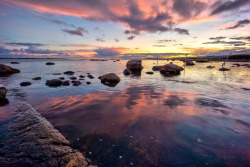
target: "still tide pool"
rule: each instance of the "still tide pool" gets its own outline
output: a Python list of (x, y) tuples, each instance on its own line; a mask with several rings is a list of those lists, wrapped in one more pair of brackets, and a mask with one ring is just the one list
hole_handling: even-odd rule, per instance
[[(226, 67), (232, 70), (223, 72), (218, 70), (221, 66), (221, 62), (198, 63), (194, 66), (186, 66), (180, 75), (166, 78), (156, 71), (152, 76), (145, 73), (151, 71), (154, 65), (163, 65), (170, 62), (163, 60), (143, 60), (144, 69), (140, 73), (124, 77), (123, 72), (126, 66), (126, 59), (117, 62), (109, 61), (71, 60), (58, 60), (52, 60), (56, 65), (46, 66), (47, 60), (17, 60), (21, 64), (10, 64), (11, 60), (1, 60), (1, 63), (20, 69), (21, 73), (12, 75), (8, 77), (0, 77), (0, 86), (5, 86), (8, 90), (7, 96), (10, 102), (8, 105), (1, 107), (0, 120), (1, 124), (11, 119), (11, 112), (16, 112), (18, 101), (25, 101), (29, 103), (71, 142), (71, 146), (76, 149), (98, 166), (250, 166), (250, 69), (245, 67), (231, 67), (233, 63), (226, 63)], [(80, 86), (64, 86), (53, 88), (45, 85), (46, 80), (62, 77), (68, 79), (73, 76), (67, 76), (62, 73), (68, 70), (74, 71), (75, 78), (90, 72), (94, 79), (85, 78)], [(114, 87), (107, 87), (101, 83), (97, 77), (110, 72), (116, 73), (122, 80)], [(20, 82), (31, 81), (33, 85), (25, 87), (20, 87)], [(182, 66), (184, 62), (174, 61), (173, 63)], [(205, 68), (209, 65), (217, 67), (213, 69)], [(31, 79), (35, 77), (43, 78), (37, 81)], [(60, 75), (52, 75), (56, 73), (61, 73)], [(87, 85), (88, 80), (91, 84)]]

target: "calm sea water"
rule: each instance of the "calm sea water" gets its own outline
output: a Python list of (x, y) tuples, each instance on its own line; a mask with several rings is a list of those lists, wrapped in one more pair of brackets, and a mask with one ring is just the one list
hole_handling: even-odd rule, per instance
[[(8, 105), (0, 107), (0, 139), (3, 139), (8, 132), (4, 126), (12, 119), (12, 114), (17, 108), (18, 102), (25, 101), (29, 103), (48, 120), (70, 141), (73, 148), (77, 149), (98, 166), (228, 166), (250, 166), (250, 69), (243, 67), (231, 67), (233, 63), (226, 63), (226, 67), (232, 70), (225, 72), (217, 71), (221, 66), (221, 62), (198, 63), (194, 66), (187, 66), (180, 76), (164, 77), (158, 71), (151, 75), (144, 73), (151, 70), (153, 66), (158, 64), (156, 60), (143, 60), (144, 68), (141, 73), (130, 76), (124, 76), (122, 72), (125, 68), (127, 60), (116, 62), (111, 61), (97, 62), (86, 60), (49, 60), (55, 62), (55, 65), (49, 66), (44, 65), (48, 60), (18, 60), (21, 64), (10, 64), (11, 60), (1, 60), (1, 63), (20, 69), (21, 73), (12, 75), (8, 77), (0, 77), (0, 86), (5, 86), (9, 90), (7, 95), (10, 102)], [(74, 76), (85, 75), (89, 72), (96, 78), (92, 79), (85, 77), (82, 85), (77, 87), (73, 86), (52, 88), (45, 85), (46, 80), (58, 78), (63, 76), (67, 79), (72, 76), (63, 75), (53, 75), (53, 73), (62, 73), (69, 70), (75, 71)], [(103, 85), (97, 77), (110, 72), (114, 72), (121, 78), (121, 82), (114, 88)], [(32, 86), (22, 87), (18, 85), (24, 81), (32, 81)], [(169, 63), (165, 60), (159, 60), (158, 65)], [(42, 77), (42, 80), (36, 81), (30, 79), (34, 77)], [(183, 67), (183, 62), (174, 61), (174, 63)], [(208, 65), (217, 66), (213, 69), (206, 69)], [(90, 85), (84, 84), (90, 80)]]

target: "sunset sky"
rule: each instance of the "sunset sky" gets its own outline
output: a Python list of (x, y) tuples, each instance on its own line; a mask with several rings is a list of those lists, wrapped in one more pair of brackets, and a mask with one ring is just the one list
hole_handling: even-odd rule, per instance
[(231, 51), (235, 54), (250, 54), (250, 0), (144, 0), (0, 0), (0, 57), (24, 57), (93, 58), (118, 58), (151, 57), (167, 57), (182, 56), (186, 54), (190, 56), (219, 55), (228, 55)]

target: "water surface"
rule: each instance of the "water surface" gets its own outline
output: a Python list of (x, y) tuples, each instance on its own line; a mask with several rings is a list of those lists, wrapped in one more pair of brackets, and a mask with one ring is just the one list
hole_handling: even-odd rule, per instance
[[(10, 64), (10, 60), (1, 60), (1, 63), (20, 69), (22, 73), (0, 78), (0, 85), (8, 88), (9, 105), (1, 107), (0, 118), (0, 123), (3, 124), (11, 119), (11, 111), (16, 111), (18, 101), (26, 101), (54, 125), (71, 143), (72, 147), (77, 149), (99, 166), (246, 166), (250, 165), (250, 101), (249, 97), (250, 79), (250, 69), (245, 67), (232, 67), (232, 62), (225, 65), (232, 70), (225, 72), (218, 71), (222, 63), (215, 62), (203, 63), (198, 63), (194, 66), (187, 66), (180, 76), (164, 77), (158, 71), (151, 75), (144, 73), (151, 70), (153, 65), (162, 65), (168, 63), (165, 59), (158, 62), (154, 60), (143, 60), (144, 68), (141, 73), (125, 77), (123, 73), (127, 60), (116, 62), (111, 61), (65, 60), (53, 60), (55, 66), (45, 66), (46, 60), (19, 60), (20, 64)], [(85, 78), (82, 85), (65, 87), (52, 88), (45, 85), (46, 80), (63, 76), (67, 79), (72, 76), (62, 75), (52, 75), (56, 73), (62, 73), (69, 70), (75, 71), (74, 76), (93, 74), (94, 79)], [(114, 72), (121, 78), (121, 82), (114, 88), (103, 85), (97, 77), (110, 72)], [(31, 81), (33, 85), (26, 87), (19, 87), (21, 81)], [(39, 81), (32, 81), (31, 78), (39, 76), (43, 79)], [(206, 69), (208, 65), (217, 66), (213, 69)], [(183, 66), (183, 62), (175, 61), (177, 65)], [(90, 80), (90, 85), (84, 84)]]

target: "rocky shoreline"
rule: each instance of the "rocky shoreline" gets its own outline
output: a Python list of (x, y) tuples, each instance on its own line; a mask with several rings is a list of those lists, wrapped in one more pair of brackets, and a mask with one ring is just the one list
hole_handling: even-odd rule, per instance
[(34, 166), (32, 167), (39, 166), (65, 166), (70, 167), (74, 166), (85, 167), (95, 167), (89, 164), (83, 155), (78, 151), (71, 148), (68, 140), (57, 130), (53, 126), (53, 125), (40, 115), (33, 107), (28, 104), (24, 102), (19, 108), (14, 115), (14, 120), (9, 123), (9, 132), (6, 137), (1, 143), (3, 146), (0, 151), (0, 162), (1, 166)]

